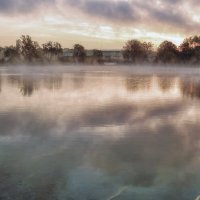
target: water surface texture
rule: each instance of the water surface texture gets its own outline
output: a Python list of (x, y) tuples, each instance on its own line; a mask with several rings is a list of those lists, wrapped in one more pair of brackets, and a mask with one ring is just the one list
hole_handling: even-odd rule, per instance
[(192, 75), (169, 75), (116, 73), (112, 72), (100, 71), (89, 72), (83, 71), (55, 73), (7, 73), (1, 70), (0, 81), (0, 199), (5, 200), (147, 200), (195, 200), (200, 194), (200, 77)]

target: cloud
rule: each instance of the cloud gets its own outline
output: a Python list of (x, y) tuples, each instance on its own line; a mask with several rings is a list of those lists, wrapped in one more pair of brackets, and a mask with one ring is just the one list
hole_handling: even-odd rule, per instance
[(200, 25), (193, 21), (191, 13), (194, 7), (194, 0), (187, 2), (187, 6), (184, 1), (180, 0), (172, 1), (173, 0), (160, 1), (152, 0), (147, 2), (145, 1), (134, 0), (130, 1), (124, 1), (120, 0), (116, 1), (98, 0), (95, 1), (91, 0), (74, 0), (76, 1), (69, 0), (65, 0), (65, 6), (70, 7), (75, 9), (81, 13), (91, 17), (92, 19), (95, 18), (102, 19), (112, 23), (121, 22), (125, 25), (130, 25), (130, 23), (133, 25), (143, 25), (147, 27), (152, 27), (159, 26), (160, 28), (165, 27), (171, 27), (185, 29), (191, 28), (199, 30), (200, 29)]
[(46, 6), (56, 2), (53, 0), (42, 0), (44, 1), (36, 0), (0, 0), (0, 13), (9, 14), (13, 14), (18, 13), (16, 14), (23, 13), (30, 13), (37, 9), (41, 6), (45, 5)]
[(132, 6), (127, 2), (121, 1), (117, 2), (105, 1), (88, 1), (84, 3), (83, 10), (88, 13), (96, 16), (100, 16), (107, 19), (116, 21), (132, 21), (138, 18), (136, 16), (134, 13), (134, 10)]
[[(64, 1), (56, 0), (42, 0), (44, 1), (36, 0), (0, 0), (0, 12), (6, 14), (19, 13), (23, 12), (27, 14), (27, 13), (32, 12), (38, 9), (42, 6), (47, 5), (51, 6), (55, 9), (56, 5), (60, 5), (60, 2), (63, 2), (66, 10), (68, 10), (72, 7), (87, 15), (96, 17), (100, 17), (106, 19), (110, 21), (122, 21), (125, 23), (132, 21), (138, 20), (138, 16), (144, 17), (143, 14), (144, 12), (148, 13), (150, 17), (154, 17), (161, 21), (171, 21), (175, 20), (175, 22), (179, 23), (183, 23), (184, 19), (185, 12), (182, 12), (184, 3), (182, 0), (178, 0), (174, 1), (170, 0), (160, 1), (157, 3), (158, 1), (154, 0), (147, 2), (140, 1), (136, 0), (129, 1), (117, 0), (119, 1), (97, 0), (62, 0)], [(194, 7), (196, 0), (192, 0), (188, 3), (190, 7)], [(175, 13), (171, 8), (176, 5)]]
[[(64, 46), (68, 47), (72, 46), (75, 42), (81, 43), (88, 48), (97, 48), (106, 49), (110, 47), (118, 49), (124, 45), (124, 41), (134, 38), (144, 40), (149, 40), (157, 44), (167, 39), (171, 40), (177, 44), (181, 43), (184, 37), (199, 34), (200, 28), (200, 9), (198, 0), (190, 0), (186, 1), (182, 0), (151, 0), (147, 1), (143, 0), (42, 0), (0, 0), (0, 21), (2, 29), (0, 36), (2, 38), (1, 45), (6, 45), (15, 44), (16, 37), (18, 37), (22, 34), (30, 34), (34, 37), (41, 43), (47, 40), (59, 40)], [(109, 33), (105, 30), (100, 28), (104, 26), (109, 26), (113, 30)], [(53, 20), (49, 23), (48, 18)], [(83, 24), (88, 25), (84, 27)]]
[(105, 19), (111, 21), (116, 21), (120, 22), (124, 21), (128, 22), (137, 20), (137, 16), (135, 11), (132, 5), (127, 1), (121, 1), (123, 0), (118, 1), (114, 1), (96, 0), (97, 1), (90, 0), (84, 1), (86, 0), (74, 0), (76, 1), (70, 0), (65, 0), (65, 5), (68, 6), (78, 9), (78, 10), (87, 15)]
[(135, 0), (131, 2), (134, 3), (137, 8), (142, 14), (140, 23), (144, 23), (148, 28), (146, 21), (151, 21), (151, 26), (148, 26), (153, 27), (157, 26), (161, 31), (163, 29), (168, 30), (166, 29), (167, 27), (169, 31), (169, 27), (183, 31), (186, 30), (187, 32), (189, 27), (191, 31), (196, 30), (200, 30), (200, 24), (196, 23), (192, 18), (193, 14), (195, 14), (193, 10), (194, 5), (193, 5), (192, 1), (185, 3), (185, 2), (181, 0), (177, 0), (172, 2), (172, 0), (160, 1), (152, 0), (147, 2)]

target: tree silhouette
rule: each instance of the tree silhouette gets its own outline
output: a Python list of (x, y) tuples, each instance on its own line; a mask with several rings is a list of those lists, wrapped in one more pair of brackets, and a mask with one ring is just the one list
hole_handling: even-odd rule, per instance
[(152, 43), (141, 42), (137, 40), (129, 40), (125, 45), (123, 48), (123, 53), (124, 59), (129, 61), (131, 60), (133, 62), (143, 62), (148, 60), (148, 55), (152, 50), (153, 46)]
[(78, 44), (75, 44), (74, 47), (73, 52), (73, 56), (76, 60), (76, 61), (80, 62), (84, 62), (86, 55), (85, 49), (82, 45)]
[(20, 39), (16, 41), (16, 47), (19, 53), (23, 56), (26, 61), (31, 62), (40, 57), (40, 48), (39, 44), (35, 41), (32, 41), (32, 38), (28, 35), (22, 35)]
[[(121, 59), (120, 56), (122, 52), (124, 61), (136, 63), (154, 63), (155, 60), (158, 63), (173, 64), (177, 63), (196, 64), (200, 64), (200, 36), (194, 36), (185, 39), (179, 47), (169, 41), (163, 41), (155, 51), (152, 43), (148, 42), (144, 42), (137, 40), (131, 40), (127, 41), (125, 45), (119, 54), (119, 56), (110, 56), (110, 60), (114, 62)], [(30, 63), (47, 61), (51, 62), (56, 61), (62, 58), (71, 57), (70, 53), (68, 54), (62, 55), (63, 50), (61, 44), (57, 42), (50, 41), (46, 43), (42, 44), (42, 49), (37, 42), (32, 40), (32, 38), (28, 35), (22, 35), (16, 42), (16, 46), (0, 47), (0, 63), (26, 63)], [(83, 63), (86, 57), (86, 51), (84, 47), (79, 44), (75, 44), (73, 48), (73, 61)], [(89, 59), (86, 60), (91, 60), (99, 63), (103, 63), (103, 51), (94, 49), (91, 55), (88, 54)], [(112, 51), (108, 52), (111, 55), (113, 52)], [(71, 59), (66, 59), (67, 62)], [(63, 62), (65, 61), (63, 58)]]
[(193, 50), (194, 58), (195, 59), (194, 63), (200, 63), (200, 46), (196, 46)]
[(12, 62), (10, 63), (15, 62), (18, 60), (19, 60), (19, 53), (16, 47), (12, 46), (8, 46), (10, 47), (5, 47), (3, 55), (4, 58), (2, 59), (4, 59), (8, 62)]
[(4, 58), (4, 48), (2, 47), (0, 47), (0, 63), (2, 63)]
[(98, 50), (94, 49), (93, 51), (93, 55), (95, 59), (98, 63), (102, 63), (103, 53), (101, 50)]
[(188, 63), (186, 62), (193, 63), (199, 63), (200, 61), (200, 36), (194, 36), (192, 37), (186, 38), (180, 46), (179, 48), (180, 50), (180, 57), (182, 61)]
[(60, 43), (56, 42), (48, 41), (50, 42), (48, 42), (44, 44), (42, 44), (43, 50), (44, 53), (48, 60), (48, 61), (52, 61), (54, 57), (54, 60), (57, 60), (59, 55), (63, 52), (63, 51), (62, 47)]
[(162, 42), (158, 48), (157, 52), (156, 59), (157, 62), (168, 63), (176, 63), (178, 60), (179, 53), (176, 45), (169, 41), (166, 41)]

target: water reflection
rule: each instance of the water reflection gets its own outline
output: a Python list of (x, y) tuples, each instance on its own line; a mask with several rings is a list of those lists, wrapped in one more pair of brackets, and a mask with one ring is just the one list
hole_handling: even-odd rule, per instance
[(34, 87), (33, 82), (29, 80), (26, 80), (26, 79), (22, 81), (22, 85), (20, 89), (21, 92), (23, 96), (31, 96), (32, 95), (34, 90), (35, 90)]
[(172, 86), (173, 85), (172, 80), (171, 78), (162, 77), (159, 79), (159, 83), (158, 83), (160, 87), (163, 91), (169, 91)]
[(73, 82), (74, 84), (73, 88), (76, 89), (80, 89), (84, 87), (85, 76), (85, 72), (79, 72), (81, 73), (76, 73), (73, 78)]
[(192, 77), (162, 76), (130, 76), (107, 73), (70, 73), (54, 75), (1, 75), (0, 116), (0, 199), (9, 199), (24, 200), (28, 199), (61, 200), (67, 199), (86, 200), (118, 199), (123, 200), (135, 199), (139, 200), (158, 199), (186, 200), (195, 199), (199, 194), (200, 168), (200, 123), (199, 80)]
[(189, 79), (191, 80), (188, 80), (184, 82), (183, 83), (181, 86), (181, 88), (183, 95), (188, 97), (195, 98), (200, 98), (200, 82), (198, 81), (199, 82)]
[(6, 81), (9, 82), (7, 83), (12, 85), (10, 86), (16, 87), (20, 87), (21, 83), (22, 83), (21, 78), (22, 80), (22, 76), (16, 75), (10, 75), (6, 77)]
[[(120, 76), (112, 77), (108, 76), (104, 77), (95, 75), (87, 74), (84, 72), (73, 74), (69, 74), (64, 77), (61, 75), (57, 75), (39, 76), (39, 78), (35, 76), (11, 75), (7, 77), (3, 77), (4, 81), (5, 91), (8, 84), (14, 88), (19, 88), (20, 93), (24, 96), (30, 96), (41, 87), (41, 91), (45, 88), (49, 90), (58, 90), (62, 89), (80, 90), (80, 89), (87, 90), (94, 89), (96, 85), (98, 88), (101, 83), (102, 85), (103, 90), (107, 92), (108, 88), (112, 90), (115, 82), (118, 86), (123, 87), (123, 91), (124, 89), (128, 90), (124, 92), (131, 93), (138, 92), (142, 93), (149, 92), (156, 88), (156, 90), (154, 94), (159, 92), (163, 94), (172, 91), (177, 90), (177, 93), (184, 97), (200, 98), (200, 80), (194, 80), (186, 78), (182, 79), (178, 77), (154, 76), (137, 76), (119, 77)], [(2, 86), (2, 78), (0, 75), (0, 89)], [(107, 85), (111, 82), (114, 83), (111, 85)], [(125, 84), (121, 83), (125, 80)], [(121, 89), (121, 95), (123, 95), (123, 93)], [(62, 84), (64, 80), (64, 86)], [(83, 85), (86, 84), (86, 86)], [(103, 87), (106, 86), (106, 88)], [(112, 93), (109, 94), (112, 95)]]
[(133, 76), (128, 77), (126, 81), (128, 82), (126, 84), (127, 90), (131, 91), (142, 90), (146, 90), (150, 88), (151, 82), (152, 77), (148, 76), (135, 76), (131, 75)]
[(52, 76), (48, 76), (44, 78), (44, 84), (47, 89), (52, 90), (56, 90), (61, 88), (62, 86), (62, 75), (52, 75), (54, 76), (50, 75)]

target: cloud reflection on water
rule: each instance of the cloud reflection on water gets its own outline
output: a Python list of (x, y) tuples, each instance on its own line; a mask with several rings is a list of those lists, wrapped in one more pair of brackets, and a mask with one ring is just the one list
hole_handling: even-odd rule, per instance
[(189, 78), (183, 79), (179, 77), (135, 76), (122, 76), (110, 74), (96, 74), (78, 73), (55, 76), (28, 77), (18, 76), (2, 76), (2, 89), (0, 96), (0, 199), (60, 199), (74, 199), (78, 200), (99, 199), (112, 199), (113, 195), (117, 199), (136, 199), (140, 200), (153, 199), (190, 200), (198, 196), (199, 192), (198, 184), (200, 180), (199, 168), (200, 164), (200, 137), (199, 133), (200, 129), (200, 103), (198, 99), (199, 82)]

